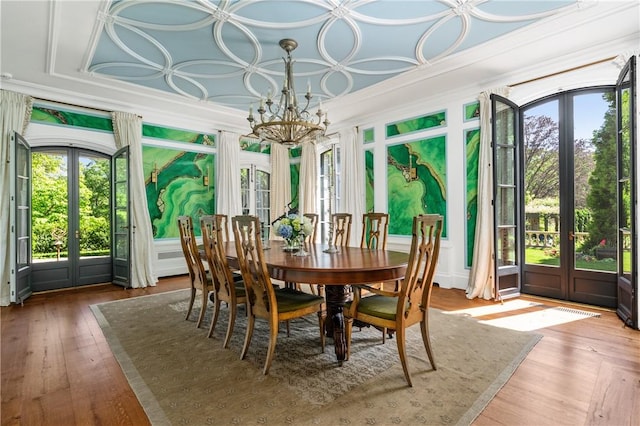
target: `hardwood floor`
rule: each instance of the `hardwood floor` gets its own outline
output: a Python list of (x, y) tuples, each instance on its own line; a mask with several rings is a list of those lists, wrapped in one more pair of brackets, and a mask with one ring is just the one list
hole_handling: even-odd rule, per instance
[[(188, 287), (187, 277), (163, 278), (155, 288), (125, 290), (111, 285), (94, 286), (75, 290), (37, 294), (28, 299), (23, 306), (15, 305), (1, 308), (1, 425), (145, 425), (149, 422), (107, 344), (88, 306), (96, 303), (157, 293)], [(601, 311), (601, 316), (537, 330), (545, 336), (529, 354), (508, 382), (475, 421), (476, 425), (607, 425), (617, 426), (640, 424), (640, 332), (625, 327), (613, 312)], [(434, 288), (432, 306), (446, 310), (457, 310), (495, 304), (488, 301), (466, 299), (463, 291)], [(528, 298), (549, 305), (561, 305), (553, 301)], [(482, 319), (496, 318), (506, 314), (497, 312)]]

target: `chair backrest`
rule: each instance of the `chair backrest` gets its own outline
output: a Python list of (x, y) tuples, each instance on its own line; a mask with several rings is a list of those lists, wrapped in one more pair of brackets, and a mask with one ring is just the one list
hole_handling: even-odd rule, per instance
[(368, 248), (378, 250), (386, 250), (388, 230), (389, 215), (386, 213), (380, 213), (372, 212), (363, 214), (363, 225), (360, 246), (362, 248)]
[(227, 260), (223, 242), (221, 239), (222, 232), (218, 229), (218, 222), (215, 215), (203, 215), (200, 219), (204, 249), (210, 272), (212, 276), (217, 294), (222, 291), (231, 298), (235, 293), (234, 280), (230, 269)]
[(207, 280), (206, 275), (206, 271), (202, 260), (201, 260), (194, 231), (192, 220), (190, 216), (179, 216), (177, 219), (178, 223), (181, 245), (191, 280), (192, 286), (200, 289), (206, 287)]
[(405, 310), (404, 318), (419, 318), (421, 309), (427, 309), (429, 305), (435, 270), (439, 256), (440, 244), (443, 222), (443, 217), (435, 214), (414, 216), (412, 231), (412, 239), (407, 270), (402, 285), (398, 299), (398, 312)]
[(215, 221), (216, 228), (218, 235), (222, 237), (221, 242), (226, 242), (230, 240), (229, 235), (228, 216), (224, 214), (214, 214), (213, 217)]
[(349, 245), (350, 236), (352, 219), (352, 214), (348, 213), (332, 213), (333, 237), (333, 245), (338, 246), (345, 247)]
[(318, 214), (312, 213), (304, 213), (304, 215), (303, 216), (308, 218), (311, 222), (313, 229), (312, 234), (307, 237), (307, 241), (311, 243), (316, 243), (316, 238), (318, 222)]
[(248, 299), (248, 305), (254, 315), (267, 318), (272, 316), (277, 318), (277, 306), (275, 293), (264, 258), (261, 237), (261, 225), (258, 216), (241, 215), (232, 217), (232, 227), (235, 239), (236, 252)]

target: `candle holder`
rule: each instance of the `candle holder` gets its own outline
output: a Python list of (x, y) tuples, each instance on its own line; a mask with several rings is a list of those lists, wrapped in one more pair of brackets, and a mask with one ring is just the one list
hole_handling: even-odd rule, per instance
[(328, 253), (338, 253), (339, 251), (337, 247), (333, 244), (333, 231), (334, 223), (333, 225), (333, 220), (332, 218), (329, 227), (329, 246), (327, 249), (323, 250), (323, 252)]

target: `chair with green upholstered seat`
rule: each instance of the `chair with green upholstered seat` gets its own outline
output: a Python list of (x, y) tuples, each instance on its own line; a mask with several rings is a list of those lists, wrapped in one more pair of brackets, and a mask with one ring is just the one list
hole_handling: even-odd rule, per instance
[(248, 319), (245, 339), (240, 359), (245, 359), (252, 337), (256, 318), (266, 319), (269, 324), (270, 333), (269, 342), (263, 373), (267, 375), (273, 360), (280, 322), (298, 318), (315, 312), (318, 316), (321, 347), (323, 352), (325, 347), (324, 326), (326, 315), (324, 307), (324, 298), (289, 288), (275, 289), (272, 283), (264, 258), (261, 237), (261, 227), (259, 218), (255, 216), (244, 215), (232, 217), (232, 227), (235, 239), (236, 252), (244, 282), (248, 300)]
[(213, 215), (204, 215), (200, 219), (204, 249), (210, 273), (213, 279), (214, 289), (212, 294), (214, 307), (213, 315), (209, 330), (208, 337), (212, 337), (219, 315), (222, 302), (225, 302), (229, 307), (229, 317), (226, 336), (223, 345), (224, 348), (228, 347), (233, 330), (237, 313), (237, 305), (247, 304), (247, 299), (243, 281), (234, 280), (233, 274), (228, 264), (221, 234), (225, 231), (219, 229), (220, 224)]
[(409, 385), (412, 386), (407, 364), (405, 336), (407, 327), (420, 323), (423, 341), (431, 366), (436, 369), (431, 347), (429, 332), (428, 311), (435, 270), (438, 260), (443, 219), (441, 215), (420, 215), (413, 218), (412, 240), (408, 265), (405, 277), (396, 292), (367, 286), (367, 290), (375, 294), (368, 297), (361, 297), (359, 287), (355, 287), (353, 301), (346, 304), (344, 309), (346, 324), (347, 357), (350, 351), (353, 325), (354, 319), (384, 329), (395, 330), (397, 346), (405, 377)]
[(213, 282), (211, 276), (207, 272), (204, 266), (203, 260), (201, 259), (194, 232), (192, 219), (188, 216), (179, 216), (177, 220), (178, 224), (182, 250), (188, 269), (191, 286), (190, 301), (185, 319), (189, 319), (194, 303), (197, 292), (200, 291), (202, 304), (201, 309), (196, 325), (199, 328), (204, 318), (205, 312), (208, 302), (208, 293), (213, 290)]

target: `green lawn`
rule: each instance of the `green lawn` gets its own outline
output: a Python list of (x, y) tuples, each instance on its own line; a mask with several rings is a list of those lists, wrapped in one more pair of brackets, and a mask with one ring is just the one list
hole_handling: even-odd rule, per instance
[[(527, 248), (525, 252), (526, 264), (534, 264), (555, 266), (559, 266), (559, 256), (549, 249), (535, 248)], [(577, 259), (576, 264), (576, 269), (585, 269), (612, 272), (616, 272), (617, 266), (616, 261), (609, 259), (597, 260), (594, 256), (586, 259)], [(629, 255), (627, 252), (625, 255)]]

